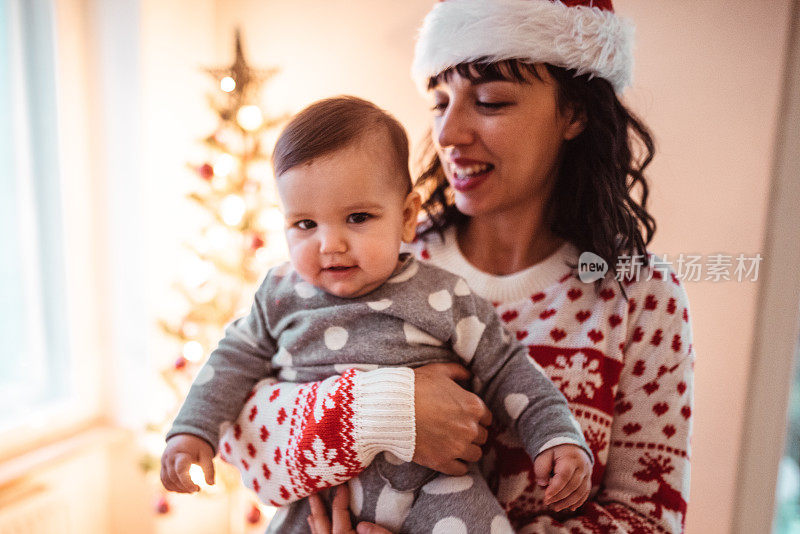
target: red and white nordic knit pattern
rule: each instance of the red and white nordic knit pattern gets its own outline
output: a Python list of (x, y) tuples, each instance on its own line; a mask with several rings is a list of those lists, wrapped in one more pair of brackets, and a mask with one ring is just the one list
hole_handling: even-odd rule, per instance
[[(483, 472), (518, 532), (625, 533), (682, 532), (687, 509), (694, 355), (686, 292), (674, 272), (642, 269), (638, 281), (623, 282), (629, 299), (625, 301), (615, 281), (608, 281), (599, 290), (572, 277), (563, 260), (577, 261), (577, 251), (555, 254), (540, 266), (532, 289), (520, 299), (520, 280), (496, 278), (497, 287), (476, 287), (451, 244), (417, 249), (419, 257), (464, 276), (476, 292), (490, 299), (493, 291), (516, 296), (494, 303), (509, 332), (528, 347), (529, 355), (563, 392), (595, 456), (592, 497), (576, 514), (554, 514), (542, 506), (542, 490), (536, 486), (531, 460), (512, 434), (494, 427), (485, 450)], [(340, 377), (305, 386), (286, 384), (263, 388), (248, 403), (235, 428), (227, 433), (221, 450), (225, 459), (240, 467), (250, 485), (265, 503), (282, 504), (348, 479), (359, 472), (373, 456), (354, 436), (362, 418), (351, 409), (354, 390), (364, 375), (351, 370)], [(250, 429), (247, 436), (240, 428)]]
[(237, 422), (221, 432), (220, 457), (240, 469), (245, 484), (257, 493), (262, 502), (276, 506), (281, 506), (316, 492), (323, 488), (341, 483), (357, 475), (369, 460), (356, 454), (352, 413), (355, 370), (348, 370), (340, 376), (331, 377), (325, 381), (306, 384), (281, 383), (268, 388), (258, 388), (250, 395)]

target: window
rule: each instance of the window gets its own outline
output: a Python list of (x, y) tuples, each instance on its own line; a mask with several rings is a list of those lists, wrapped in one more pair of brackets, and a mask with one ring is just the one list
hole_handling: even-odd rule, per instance
[(0, 0), (0, 88), (0, 203), (0, 407), (0, 431), (15, 427), (35, 413), (43, 413), (70, 396), (69, 316), (66, 312), (63, 233), (56, 119), (56, 110), (53, 7), (49, 1)]
[(776, 499), (776, 514), (773, 529), (774, 534), (790, 534), (800, 532), (800, 366), (798, 360), (800, 349), (800, 342), (795, 353), (794, 378), (789, 401), (787, 434), (784, 453), (779, 465)]

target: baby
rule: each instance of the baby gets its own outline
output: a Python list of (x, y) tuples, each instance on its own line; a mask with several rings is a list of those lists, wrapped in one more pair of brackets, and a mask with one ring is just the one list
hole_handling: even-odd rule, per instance
[[(552, 477), (553, 490), (561, 490), (571, 482), (571, 492), (585, 491), (575, 482), (589, 476), (592, 455), (563, 397), (528, 356), (525, 348), (508, 337), (491, 304), (476, 296), (460, 277), (399, 252), (403, 242), (413, 242), (421, 197), (413, 191), (408, 168), (408, 142), (403, 128), (395, 119), (369, 102), (353, 97), (338, 97), (317, 102), (295, 116), (279, 137), (272, 160), (283, 209), (291, 263), (271, 269), (257, 291), (250, 314), (233, 322), (195, 381), (167, 437), (167, 446), (162, 459), (162, 479), (168, 490), (193, 491), (197, 487), (187, 482), (189, 465), (198, 462), (208, 474), (223, 422), (234, 420), (247, 402), (247, 395), (261, 378), (275, 375), (298, 382), (324, 380), (350, 367), (416, 367), (435, 362), (456, 362), (465, 365), (474, 375), (477, 391), (502, 425), (515, 427), (532, 459), (547, 449), (560, 448), (550, 472), (574, 473), (570, 478)], [(398, 532), (430, 532), (441, 517), (457, 515), (476, 532), (495, 532), (499, 524), (507, 525), (505, 514), (474, 465), (459, 481), (410, 461), (412, 449), (403, 457), (381, 454), (357, 477), (364, 498), (355, 514), (357, 520), (376, 521), (376, 508), (386, 488), (408, 495), (386, 527)], [(257, 469), (244, 464), (245, 483), (257, 491), (269, 483), (271, 471), (279, 468), (280, 450), (266, 455)], [(293, 502), (281, 521), (280, 532), (308, 532), (309, 499)], [(291, 502), (292, 496), (281, 486), (281, 499), (271, 499), (276, 506)], [(238, 439), (237, 430), (228, 430), (222, 441)], [(253, 459), (258, 447), (250, 444)], [(261, 433), (276, 431), (265, 426)]]

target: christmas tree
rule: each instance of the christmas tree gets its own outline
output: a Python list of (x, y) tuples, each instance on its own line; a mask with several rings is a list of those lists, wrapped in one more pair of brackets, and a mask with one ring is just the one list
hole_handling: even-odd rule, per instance
[[(209, 105), (219, 119), (215, 130), (202, 140), (207, 156), (205, 161), (188, 163), (189, 170), (196, 176), (195, 186), (186, 196), (197, 207), (199, 224), (197, 232), (184, 243), (189, 259), (186, 269), (178, 275), (172, 287), (185, 302), (184, 313), (159, 319), (160, 330), (174, 342), (175, 352), (160, 370), (159, 378), (174, 397), (172, 406), (164, 410), (164, 417), (147, 425), (145, 439), (150, 445), (142, 466), (150, 473), (158, 474), (164, 437), (195, 376), (222, 335), (225, 325), (248, 310), (256, 285), (271, 264), (283, 259), (282, 222), (272, 187), (269, 160), (262, 146), (264, 134), (285, 120), (285, 116), (268, 118), (258, 104), (262, 85), (276, 74), (276, 69), (262, 70), (251, 68), (245, 60), (239, 30), (235, 35), (235, 59), (232, 65), (222, 68), (203, 69), (214, 79), (216, 88), (208, 97)], [(215, 461), (216, 483), (213, 490), (204, 485), (198, 466), (193, 466), (193, 479), (207, 490), (221, 492), (241, 491), (242, 485), (237, 471), (224, 463)], [(255, 524), (261, 520), (260, 507), (253, 501), (242, 520)], [(160, 493), (155, 500), (157, 513), (168, 514), (170, 507), (167, 493)], [(280, 246), (267, 247), (274, 242)]]

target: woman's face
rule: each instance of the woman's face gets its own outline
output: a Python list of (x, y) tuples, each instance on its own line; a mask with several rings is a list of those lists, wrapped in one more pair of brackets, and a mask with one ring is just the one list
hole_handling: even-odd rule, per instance
[(536, 65), (541, 81), (531, 75), (529, 84), (511, 81), (471, 81), (454, 71), (448, 80), (443, 80), (431, 90), (433, 117), (433, 140), (447, 179), (455, 195), (455, 203), (460, 212), (473, 217), (504, 213), (514, 213), (515, 209), (531, 210), (536, 204), (542, 205), (549, 196), (557, 168), (560, 149), (565, 140), (572, 139), (582, 131), (583, 125), (580, 120), (573, 120), (572, 113), (561, 113), (556, 102), (557, 85), (543, 65)]

